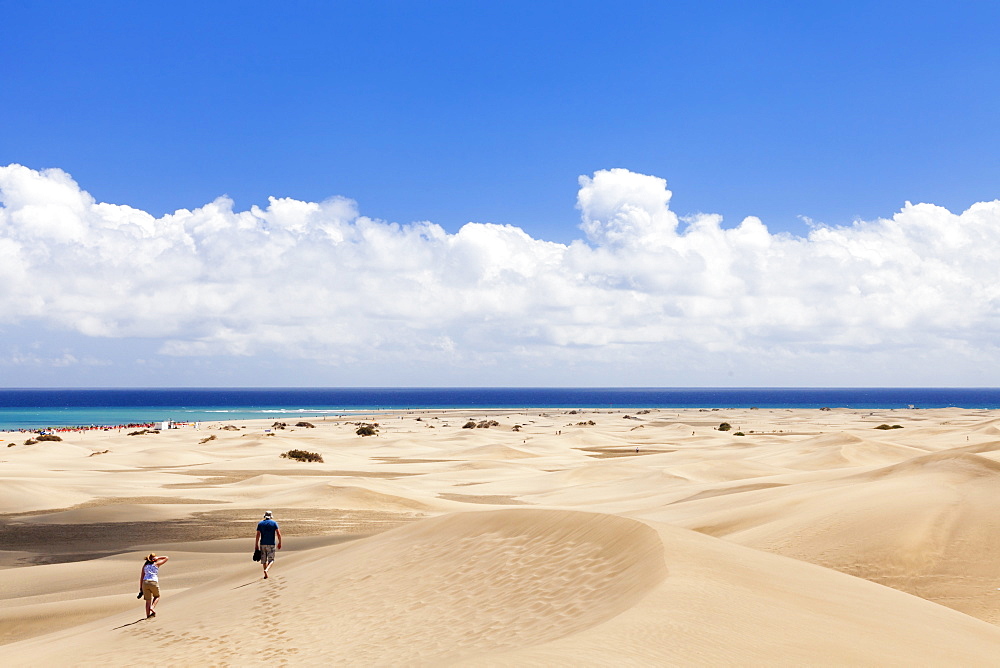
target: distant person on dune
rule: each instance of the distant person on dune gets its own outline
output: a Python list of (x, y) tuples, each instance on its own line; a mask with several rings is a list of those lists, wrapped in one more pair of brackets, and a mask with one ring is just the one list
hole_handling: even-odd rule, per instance
[(255, 551), (260, 549), (260, 561), (263, 568), (263, 577), (267, 580), (269, 569), (275, 558), (275, 550), (282, 547), (281, 533), (277, 523), (273, 520), (271, 511), (266, 511), (261, 522), (257, 525), (255, 545)]
[(150, 553), (147, 557), (140, 573), (140, 597), (144, 598), (146, 614), (147, 618), (155, 617), (155, 607), (160, 597), (158, 585), (158, 568), (168, 561), (169, 557), (164, 555), (158, 556), (154, 553)]

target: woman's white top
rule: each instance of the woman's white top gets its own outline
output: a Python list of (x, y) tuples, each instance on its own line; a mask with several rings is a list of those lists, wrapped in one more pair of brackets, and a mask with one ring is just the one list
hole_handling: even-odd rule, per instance
[(146, 563), (143, 568), (143, 581), (158, 581), (158, 566), (154, 563)]

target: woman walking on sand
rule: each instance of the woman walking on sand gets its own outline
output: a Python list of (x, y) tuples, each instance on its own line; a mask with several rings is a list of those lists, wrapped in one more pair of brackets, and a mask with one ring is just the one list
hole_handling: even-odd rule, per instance
[(140, 595), (145, 599), (146, 618), (155, 617), (155, 607), (160, 595), (158, 584), (158, 568), (168, 561), (169, 557), (165, 556), (158, 556), (154, 553), (150, 553), (146, 558), (140, 574)]

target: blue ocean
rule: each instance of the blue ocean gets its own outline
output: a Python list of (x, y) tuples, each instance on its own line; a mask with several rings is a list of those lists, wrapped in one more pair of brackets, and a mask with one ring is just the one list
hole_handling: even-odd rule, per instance
[(0, 389), (0, 429), (31, 429), (66, 426), (112, 425), (164, 421), (215, 421), (229, 419), (288, 418), (342, 414), (382, 409), (475, 408), (800, 408), (839, 407), (869, 409), (964, 407), (968, 408), (1000, 408), (1000, 388), (239, 388), (177, 388), (165, 389)]

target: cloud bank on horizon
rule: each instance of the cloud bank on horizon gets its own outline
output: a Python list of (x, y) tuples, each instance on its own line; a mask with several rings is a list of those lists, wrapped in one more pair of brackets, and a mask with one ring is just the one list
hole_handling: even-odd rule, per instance
[(354, 201), (339, 196), (319, 203), (272, 197), (267, 207), (235, 212), (228, 197), (158, 218), (129, 206), (97, 202), (62, 169), (34, 170), (14, 163), (0, 169), (0, 326), (26, 324), (87, 337), (150, 339), (168, 356), (273, 356), (347, 366), (372, 360), (449, 365), (512, 365), (597, 360), (627, 372), (656, 362), (666, 369), (690, 373), (720, 354), (728, 359), (782, 360), (787, 366), (856, 364), (870, 356), (888, 365), (905, 364), (915, 350), (944, 364), (959, 363), (996, 372), (1000, 363), (996, 342), (1000, 337), (1000, 201), (978, 203), (958, 215), (933, 204), (908, 204), (892, 217), (842, 226), (814, 226), (806, 237), (770, 233), (760, 219), (749, 217), (730, 229), (711, 213), (681, 218), (669, 208), (671, 194), (664, 179), (614, 168), (581, 177), (577, 202), (584, 238), (566, 245), (538, 239), (513, 226), (470, 222), (452, 235), (432, 222), (400, 224), (365, 217)]

